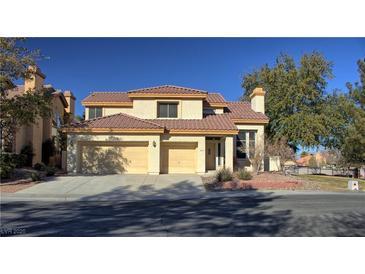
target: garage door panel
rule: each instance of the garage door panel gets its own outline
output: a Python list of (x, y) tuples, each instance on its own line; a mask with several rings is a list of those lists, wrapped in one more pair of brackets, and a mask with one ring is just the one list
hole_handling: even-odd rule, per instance
[(148, 165), (148, 148), (145, 143), (140, 144), (130, 143), (120, 144), (122, 143), (105, 143), (99, 142), (94, 144), (91, 142), (82, 145), (81, 162), (81, 173), (102, 174), (129, 173), (147, 173)]
[(166, 143), (161, 145), (161, 173), (196, 173), (196, 151), (197, 143)]

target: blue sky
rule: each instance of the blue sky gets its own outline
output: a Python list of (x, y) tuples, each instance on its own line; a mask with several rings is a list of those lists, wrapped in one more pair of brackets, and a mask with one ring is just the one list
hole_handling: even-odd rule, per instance
[(345, 83), (349, 81), (353, 82), (359, 79), (356, 63), (358, 59), (365, 57), (365, 38), (232, 38), (32, 38), (27, 40), (26, 45), (31, 48), (39, 48), (44, 56), (50, 57), (37, 62), (47, 76), (46, 82), (52, 84), (55, 88), (65, 90), (72, 90), (77, 98), (77, 105), (76, 112), (81, 115), (83, 110), (80, 101), (92, 91), (120, 91), (166, 84), (179, 85), (211, 91), (221, 92), (227, 100), (237, 100), (242, 93), (241, 82), (243, 75), (266, 63), (273, 64), (276, 58), (281, 52), (289, 54), (298, 60), (301, 55), (316, 50), (324, 54), (326, 58), (334, 63), (333, 69), (335, 78), (329, 82), (328, 91), (337, 88), (345, 90)]

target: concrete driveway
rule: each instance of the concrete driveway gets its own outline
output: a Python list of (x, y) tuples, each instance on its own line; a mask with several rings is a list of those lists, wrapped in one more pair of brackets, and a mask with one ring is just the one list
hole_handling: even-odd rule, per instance
[(73, 200), (78, 199), (89, 201), (114, 200), (120, 201), (171, 199), (197, 198), (202, 196), (205, 191), (200, 176), (193, 174), (184, 174), (182, 175), (115, 175), (93, 176), (69, 176), (53, 177), (44, 182), (18, 192), (12, 195), (15, 197), (41, 198)]

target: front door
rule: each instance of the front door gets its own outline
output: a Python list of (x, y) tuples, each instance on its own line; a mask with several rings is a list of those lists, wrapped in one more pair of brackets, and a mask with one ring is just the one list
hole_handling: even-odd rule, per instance
[(214, 170), (216, 169), (215, 160), (216, 157), (214, 156), (216, 155), (215, 150), (215, 143), (213, 142), (207, 142), (206, 145), (206, 169), (209, 170)]

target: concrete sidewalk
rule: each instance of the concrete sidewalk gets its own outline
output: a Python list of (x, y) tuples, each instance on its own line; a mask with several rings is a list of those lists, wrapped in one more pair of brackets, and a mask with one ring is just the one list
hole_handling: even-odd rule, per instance
[(112, 200), (123, 201), (152, 200), (167, 199), (169, 200), (201, 197), (205, 192), (200, 176), (194, 174), (172, 175), (126, 175), (82, 176), (67, 176), (53, 177), (32, 187), (10, 194), (1, 193), (1, 198), (8, 200), (39, 200), (62, 201), (73, 201), (77, 200), (92, 201), (105, 201)]

